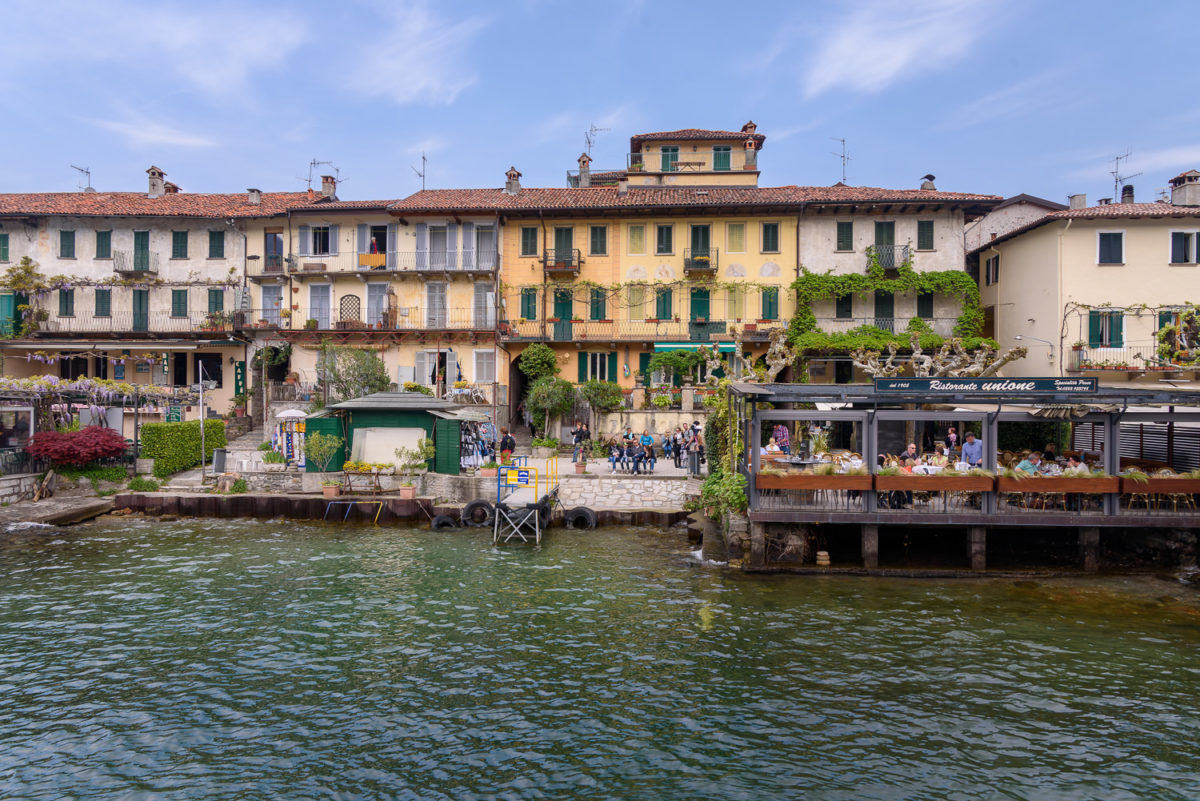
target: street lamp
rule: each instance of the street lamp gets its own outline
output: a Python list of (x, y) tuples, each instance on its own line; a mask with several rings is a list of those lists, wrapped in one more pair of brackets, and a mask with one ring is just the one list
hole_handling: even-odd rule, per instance
[(1018, 341), (1029, 340), (1041, 342), (1049, 346), (1048, 360), (1053, 361), (1054, 359), (1054, 347), (1053, 343), (1047, 340), (1027, 335), (1018, 335), (1014, 335), (1014, 339)]

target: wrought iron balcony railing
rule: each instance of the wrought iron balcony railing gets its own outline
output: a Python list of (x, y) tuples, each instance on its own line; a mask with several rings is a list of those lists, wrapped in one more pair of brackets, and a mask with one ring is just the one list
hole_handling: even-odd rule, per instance
[(546, 270), (551, 271), (578, 272), (581, 264), (581, 250), (576, 248), (552, 248), (544, 251), (543, 258), (543, 263)]
[(684, 271), (691, 271), (715, 273), (718, 267), (718, 250), (714, 248), (699, 249), (695, 248), (686, 248), (684, 252)]
[(895, 246), (883, 246), (874, 245), (866, 247), (866, 268), (870, 267), (873, 261), (877, 261), (880, 267), (886, 270), (898, 269), (901, 265), (909, 260), (911, 251), (907, 245)]
[(156, 275), (159, 270), (159, 254), (152, 252), (134, 250), (136, 251), (112, 251), (114, 272), (128, 275), (147, 274)]

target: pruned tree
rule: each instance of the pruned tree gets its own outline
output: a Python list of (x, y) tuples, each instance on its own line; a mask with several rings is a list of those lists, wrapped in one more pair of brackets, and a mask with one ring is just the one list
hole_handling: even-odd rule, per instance
[[(961, 339), (955, 338), (948, 340), (930, 354), (923, 351), (918, 334), (914, 333), (911, 338), (912, 352), (911, 366), (915, 377), (984, 377), (995, 375), (1003, 366), (1027, 356), (1027, 349), (1023, 347), (1011, 348), (1002, 354), (993, 346), (985, 344), (970, 352), (964, 348)], [(872, 377), (890, 377), (898, 375), (904, 367), (894, 362), (899, 348), (893, 343), (888, 345), (888, 356), (885, 362), (879, 362), (882, 357), (879, 351), (859, 349), (851, 353), (854, 365)]]
[(765, 359), (767, 366), (767, 383), (774, 383), (778, 374), (796, 361), (796, 350), (787, 344), (787, 330), (782, 328), (774, 328), (770, 334), (770, 344)]

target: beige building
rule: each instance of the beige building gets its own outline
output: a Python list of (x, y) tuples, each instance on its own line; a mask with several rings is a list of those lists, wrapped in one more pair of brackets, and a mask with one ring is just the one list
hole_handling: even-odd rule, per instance
[(1180, 329), (1200, 281), (1200, 172), (1191, 171), (1174, 178), (1171, 202), (1137, 203), (1128, 185), (1120, 203), (1103, 202), (1093, 207), (1073, 198), (1077, 207), (1051, 212), (1015, 231), (982, 245), (974, 253), (979, 259), (981, 297), (994, 335), (1002, 347), (1027, 346), (1030, 356), (1007, 366), (1002, 373), (1015, 376), (1054, 375), (1097, 376), (1104, 384), (1157, 383), (1164, 379), (1194, 383), (1196, 372), (1190, 355), (1160, 351), (1159, 331)]

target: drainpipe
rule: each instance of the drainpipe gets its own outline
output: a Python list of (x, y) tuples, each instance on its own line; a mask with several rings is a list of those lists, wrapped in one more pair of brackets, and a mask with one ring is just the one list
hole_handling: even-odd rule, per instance
[[(1074, 218), (1069, 218), (1066, 224), (1058, 234), (1057, 278), (1058, 301), (1063, 302), (1063, 241), (1066, 234), (1073, 223)], [(1064, 375), (1063, 353), (1064, 355), (1063, 345), (1066, 335), (1066, 305), (1064, 302), (1063, 307), (1062, 322), (1060, 326), (1059, 355), (1059, 366), (1060, 376)]]
[[(544, 268), (545, 264), (543, 258), (543, 288), (542, 299), (543, 313), (541, 317), (541, 326), (543, 339), (546, 335), (547, 306), (548, 282), (546, 272)], [(539, 219), (541, 224), (543, 249), (545, 253), (547, 243), (546, 234), (546, 223), (544, 217), (544, 211), (539, 208)]]

